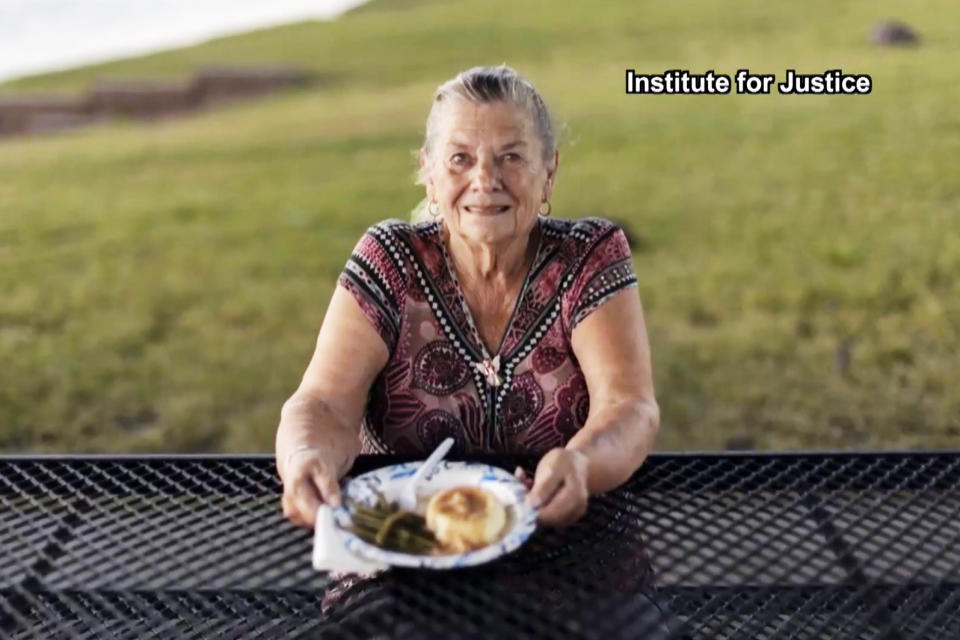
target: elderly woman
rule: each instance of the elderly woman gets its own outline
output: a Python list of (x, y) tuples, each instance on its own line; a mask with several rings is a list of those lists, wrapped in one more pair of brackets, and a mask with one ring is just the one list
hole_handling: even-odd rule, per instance
[(551, 199), (559, 163), (550, 115), (536, 88), (509, 67), (471, 68), (438, 88), (426, 125), (426, 138), (418, 156), (430, 220), (413, 225), (392, 219), (372, 226), (360, 240), (339, 279), (318, 335), (316, 348), (299, 388), (283, 406), (276, 444), (285, 515), (299, 525), (312, 526), (319, 503), (340, 503), (339, 481), (359, 453), (426, 454), (448, 435), (462, 452), (508, 452), (540, 456), (528, 499), (540, 508), (540, 522), (552, 525), (570, 524), (584, 515), (589, 497), (624, 483), (643, 462), (654, 442), (660, 420), (653, 389), (648, 341), (627, 241), (622, 231), (604, 219), (562, 220), (551, 217)]

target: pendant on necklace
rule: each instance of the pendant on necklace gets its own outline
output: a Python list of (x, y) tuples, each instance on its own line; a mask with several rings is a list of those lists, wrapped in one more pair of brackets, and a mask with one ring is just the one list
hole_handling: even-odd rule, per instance
[(489, 386), (498, 387), (502, 384), (502, 379), (499, 374), (500, 362), (500, 357), (498, 353), (493, 359), (486, 359), (473, 365), (485, 378)]

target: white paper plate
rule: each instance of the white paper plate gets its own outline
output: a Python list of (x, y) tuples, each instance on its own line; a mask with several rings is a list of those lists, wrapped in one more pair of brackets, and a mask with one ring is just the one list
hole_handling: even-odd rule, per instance
[(501, 468), (485, 464), (451, 461), (441, 461), (432, 475), (423, 480), (417, 490), (418, 496), (428, 497), (437, 491), (460, 486), (474, 486), (483, 488), (493, 494), (508, 510), (509, 530), (496, 542), (486, 547), (461, 554), (437, 555), (420, 555), (387, 550), (366, 542), (348, 530), (351, 523), (349, 510), (346, 506), (346, 498), (374, 507), (377, 490), (389, 501), (395, 500), (403, 487), (423, 462), (404, 463), (374, 470), (349, 480), (343, 489), (344, 505), (333, 510), (333, 517), (346, 549), (358, 556), (368, 560), (396, 566), (437, 569), (446, 569), (476, 565), (490, 561), (513, 551), (526, 541), (536, 528), (537, 511), (523, 503), (527, 489), (514, 475)]

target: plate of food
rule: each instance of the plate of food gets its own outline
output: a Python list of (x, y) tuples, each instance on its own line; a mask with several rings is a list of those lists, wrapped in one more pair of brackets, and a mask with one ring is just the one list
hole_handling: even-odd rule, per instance
[(416, 486), (416, 507), (411, 510), (401, 509), (397, 503), (401, 490), (424, 462), (402, 463), (374, 470), (349, 480), (343, 488), (343, 504), (332, 511), (333, 520), (344, 545), (349, 552), (367, 561), (396, 566), (437, 569), (445, 569), (482, 564), (514, 551), (526, 541), (536, 528), (537, 510), (525, 504), (526, 486), (507, 470), (487, 464), (452, 461), (443, 461)]

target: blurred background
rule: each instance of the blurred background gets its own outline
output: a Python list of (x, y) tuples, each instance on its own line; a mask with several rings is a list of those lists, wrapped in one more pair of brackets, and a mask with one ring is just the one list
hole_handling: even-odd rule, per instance
[[(434, 88), (471, 65), (507, 63), (534, 80), (560, 123), (560, 167), (552, 210), (557, 217), (606, 216), (629, 226), (652, 345), (656, 387), (662, 411), (660, 450), (957, 448), (960, 422), (960, 9), (954, 0), (770, 3), (763, 0), (587, 3), (409, 0), (261, 3), (213, 0), (130, 3), (56, 0), (0, 0), (0, 451), (11, 452), (271, 451), (281, 404), (298, 385), (337, 276), (365, 227), (384, 218), (406, 218), (423, 195), (414, 181), (415, 158)], [(627, 96), (623, 87), (626, 68), (653, 74), (676, 68), (702, 72), (815, 73), (837, 68), (874, 77), (870, 96)]]

